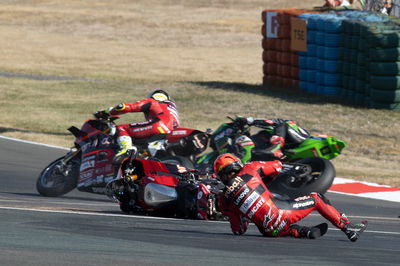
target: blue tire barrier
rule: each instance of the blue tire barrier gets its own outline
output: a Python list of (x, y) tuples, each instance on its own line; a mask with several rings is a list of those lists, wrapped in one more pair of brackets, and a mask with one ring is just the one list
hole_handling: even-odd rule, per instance
[(320, 46), (324, 46), (325, 44), (325, 33), (320, 31), (317, 31), (316, 34), (316, 39), (315, 43)]
[(324, 70), (325, 59), (319, 58), (317, 58), (317, 70), (321, 71), (325, 71)]
[(312, 57), (316, 57), (317, 55), (317, 45), (313, 44), (308, 44), (307, 47), (308, 52), (308, 56)]
[(307, 43), (310, 44), (314, 44), (316, 43), (316, 39), (317, 31), (313, 30), (308, 30), (307, 35)]
[(339, 61), (337, 60), (324, 60), (324, 65), (323, 69), (325, 72), (332, 73), (338, 73), (339, 71), (338, 67), (339, 65)]
[(307, 73), (307, 81), (310, 82), (315, 83), (316, 81), (316, 70), (308, 70)]
[(306, 69), (300, 69), (299, 72), (299, 80), (302, 81), (307, 82), (308, 80), (308, 70)]
[(320, 71), (316, 72), (316, 77), (315, 75), (316, 80), (315, 82), (316, 84), (321, 86), (326, 84), (323, 83), (325, 83), (324, 78), (325, 80), (325, 72), (318, 72)]
[(345, 18), (334, 17), (336, 18), (328, 19), (326, 20), (324, 24), (325, 28), (325, 32), (332, 33), (340, 33), (342, 30), (342, 23), (344, 19)]
[(317, 93), (317, 84), (315, 83), (308, 83), (308, 92), (313, 93)]
[(308, 82), (304, 81), (300, 81), (299, 84), (300, 89), (304, 91), (307, 91), (308, 89)]
[(317, 69), (317, 57), (307, 57), (307, 65), (308, 69), (313, 69), (313, 70)]
[(322, 93), (323, 95), (332, 96), (337, 96), (338, 94), (338, 87), (336, 86), (323, 86), (323, 90)]
[(320, 58), (326, 58), (324, 57), (325, 55), (325, 48), (327, 47), (323, 46), (317, 46), (317, 57)]
[(341, 35), (336, 33), (325, 33), (324, 36), (324, 45), (330, 47), (339, 47), (340, 45), (341, 39)]
[(336, 86), (340, 85), (340, 80), (338, 75), (336, 74), (328, 73), (324, 73), (323, 80), (323, 85), (330, 86)]
[(307, 65), (308, 60), (306, 59), (309, 57), (301, 55), (299, 57), (299, 67), (302, 69), (306, 69), (308, 68)]
[(325, 47), (324, 52), (324, 57), (325, 59), (334, 60), (338, 60), (340, 57), (340, 48), (338, 47)]

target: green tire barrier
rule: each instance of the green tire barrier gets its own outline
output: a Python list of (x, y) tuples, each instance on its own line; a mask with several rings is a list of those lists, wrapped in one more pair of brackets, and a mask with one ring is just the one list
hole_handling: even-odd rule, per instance
[(385, 90), (371, 89), (370, 93), (371, 97), (372, 100), (383, 103), (400, 103), (400, 90)]
[(370, 83), (372, 87), (376, 89), (387, 90), (395, 90), (400, 89), (400, 76), (377, 76), (374, 75), (370, 76)]
[(400, 45), (400, 34), (399, 30), (395, 31), (386, 32), (378, 33), (372, 33), (368, 35), (367, 40), (370, 46), (381, 47), (388, 48), (392, 48), (399, 47)]
[(400, 111), (400, 103), (385, 103), (372, 101), (369, 103), (369, 107), (371, 108), (382, 109), (388, 109), (398, 111)]
[(373, 75), (392, 76), (400, 75), (400, 61), (396, 61), (398, 62), (370, 62), (369, 67), (369, 72)]
[(396, 47), (398, 48), (370, 48), (369, 51), (369, 56), (371, 61), (382, 61), (387, 62), (400, 61), (400, 47)]

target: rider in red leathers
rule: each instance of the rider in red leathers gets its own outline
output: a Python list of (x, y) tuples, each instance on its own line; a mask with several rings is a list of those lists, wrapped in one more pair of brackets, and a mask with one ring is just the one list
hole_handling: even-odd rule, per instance
[(222, 214), (228, 216), (230, 221), (232, 232), (236, 235), (240, 235), (245, 233), (247, 229), (249, 221), (253, 222), (264, 236), (278, 237), (279, 236), (288, 236), (308, 238), (312, 239), (321, 236), (327, 232), (328, 225), (323, 223), (313, 227), (300, 226), (295, 223), (304, 218), (313, 211), (318, 211), (323, 217), (331, 222), (335, 226), (343, 231), (352, 242), (356, 241), (367, 226), (367, 222), (364, 221), (359, 224), (352, 224), (345, 215), (340, 213), (332, 206), (327, 198), (321, 194), (315, 193), (292, 200), (281, 200), (275, 197), (267, 188), (264, 183), (272, 180), (282, 171), (282, 165), (280, 161), (254, 162), (243, 165), (239, 159), (231, 154), (227, 153), (218, 157), (214, 164), (214, 168), (215, 172), (226, 186), (219, 198), (219, 207)]
[(159, 134), (168, 134), (171, 130), (179, 127), (180, 125), (178, 112), (175, 104), (164, 90), (155, 90), (148, 95), (148, 98), (129, 104), (122, 103), (118, 105), (96, 113), (99, 116), (118, 115), (133, 112), (143, 112), (147, 122), (117, 125), (118, 136), (117, 141), (120, 147), (120, 149), (115, 158), (119, 158), (125, 154), (129, 150), (135, 153), (137, 151), (136, 147), (132, 145), (132, 139), (141, 139), (150, 137)]

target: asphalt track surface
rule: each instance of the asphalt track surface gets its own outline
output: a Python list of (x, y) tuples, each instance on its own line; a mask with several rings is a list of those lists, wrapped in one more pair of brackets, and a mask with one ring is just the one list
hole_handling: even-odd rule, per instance
[[(0, 138), (0, 265), (400, 265), (400, 209), (398, 203), (369, 199), (358, 198), (328, 193), (330, 200), (339, 210), (343, 211), (353, 220), (368, 219), (369, 226), (360, 239), (354, 243), (348, 241), (344, 234), (330, 225), (328, 233), (324, 236), (315, 240), (287, 238), (266, 238), (261, 236), (254, 226), (250, 226), (249, 231), (243, 236), (232, 236), (228, 222), (165, 219), (154, 217), (126, 215), (121, 213), (117, 205), (104, 196), (91, 194), (75, 190), (62, 197), (48, 198), (38, 195), (35, 186), (37, 176), (48, 163), (64, 154), (66, 150)], [(300, 223), (306, 225), (314, 225), (325, 220), (315, 212)]]

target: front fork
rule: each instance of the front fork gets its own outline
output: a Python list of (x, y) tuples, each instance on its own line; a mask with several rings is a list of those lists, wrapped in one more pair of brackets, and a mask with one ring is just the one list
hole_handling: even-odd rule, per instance
[(71, 148), (70, 152), (66, 154), (62, 160), (61, 159), (61, 164), (58, 165), (58, 171), (65, 176), (67, 176), (68, 175), (70, 170), (71, 170), (71, 167), (69, 167), (69, 162), (77, 156), (80, 152), (81, 151), (80, 148), (76, 148), (75, 147)]

